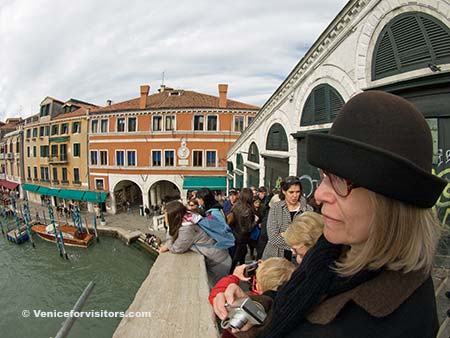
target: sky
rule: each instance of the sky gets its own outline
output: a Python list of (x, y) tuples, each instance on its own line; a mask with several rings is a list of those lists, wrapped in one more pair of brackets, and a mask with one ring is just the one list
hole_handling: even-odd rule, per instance
[(218, 96), (217, 84), (228, 83), (228, 98), (255, 105), (262, 106), (278, 87), (322, 32), (344, 6), (348, 0), (247, 0), (243, 1), (183, 0), (174, 1), (136, 0), (129, 1), (109, 0), (0, 0), (0, 122), (9, 117), (26, 117), (39, 112), (39, 104), (47, 95), (64, 102), (72, 98), (102, 106), (110, 99), (114, 103), (139, 97), (139, 85), (150, 84), (150, 94), (155, 93), (162, 83), (169, 87), (194, 91)]

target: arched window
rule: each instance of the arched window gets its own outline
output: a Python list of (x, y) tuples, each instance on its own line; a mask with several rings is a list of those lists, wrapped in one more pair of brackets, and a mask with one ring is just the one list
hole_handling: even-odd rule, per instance
[(410, 12), (399, 15), (391, 20), (383, 29), (379, 36), (373, 53), (372, 72), (372, 79), (375, 80), (413, 70), (444, 63), (450, 62), (450, 29), (444, 24), (437, 19), (427, 14), (416, 12)]
[(328, 84), (320, 84), (314, 88), (306, 100), (302, 113), (301, 126), (306, 126), (333, 122), (337, 114), (344, 104), (344, 101), (339, 93), (332, 87)]
[(285, 130), (284, 129), (279, 123), (275, 123), (270, 129), (268, 135), (267, 141), (266, 144), (266, 149), (269, 150), (289, 151), (288, 145), (288, 141)]
[(249, 148), (248, 155), (248, 161), (250, 161), (255, 163), (259, 163), (259, 153), (257, 145), (253, 141), (250, 146)]

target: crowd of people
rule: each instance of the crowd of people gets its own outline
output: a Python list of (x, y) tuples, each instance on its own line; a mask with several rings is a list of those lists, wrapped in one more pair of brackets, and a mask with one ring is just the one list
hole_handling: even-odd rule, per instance
[[(307, 161), (319, 169), (321, 180), (311, 200), (305, 200), (299, 178), (291, 175), (282, 181), (279, 194), (271, 197), (265, 188), (229, 189), (227, 200), (222, 204), (208, 188), (193, 193), (186, 206), (179, 202), (169, 202), (166, 206), (166, 219), (169, 229), (168, 239), (159, 252), (171, 251), (177, 253), (193, 250), (205, 255), (212, 290), (209, 299), (217, 316), (225, 323), (222, 337), (418, 337), (436, 337), (438, 323), (431, 271), (440, 231), (433, 206), (448, 182), (432, 174), (433, 145), (430, 129), (422, 114), (409, 102), (397, 96), (379, 91), (369, 91), (357, 95), (347, 102), (337, 116), (328, 134), (314, 133), (307, 134)], [(263, 308), (267, 316), (260, 322), (250, 322), (241, 327), (230, 326), (230, 304), (249, 297)], [(218, 247), (215, 239), (206, 232), (202, 222), (204, 218), (217, 221), (217, 227), (229, 228), (234, 238), (234, 245)], [(255, 277), (244, 274), (251, 267), (245, 262), (249, 249), (251, 258), (259, 259)], [(249, 295), (240, 287), (250, 281), (251, 285)]]

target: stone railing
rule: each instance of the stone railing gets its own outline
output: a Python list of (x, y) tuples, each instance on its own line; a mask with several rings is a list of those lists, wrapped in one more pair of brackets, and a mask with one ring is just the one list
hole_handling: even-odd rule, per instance
[(121, 321), (112, 338), (152, 338), (166, 337), (175, 338), (179, 337), (188, 338), (215, 338), (219, 337), (214, 314), (208, 300), (209, 289), (207, 282), (207, 275), (203, 256), (193, 252), (188, 252), (183, 254), (177, 254), (166, 253), (160, 254), (150, 271), (149, 275), (143, 283), (137, 293), (134, 300), (127, 311), (131, 312), (150, 312), (151, 316), (147, 318), (125, 318)]

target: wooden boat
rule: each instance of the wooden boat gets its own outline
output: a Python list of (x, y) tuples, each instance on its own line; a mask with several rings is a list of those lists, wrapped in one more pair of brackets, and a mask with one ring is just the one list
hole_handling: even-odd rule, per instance
[(8, 240), (12, 242), (17, 244), (21, 244), (25, 242), (29, 239), (29, 236), (27, 230), (25, 226), (20, 227), (20, 231), (16, 228), (7, 232), (6, 236)]
[[(94, 237), (93, 235), (86, 233), (80, 233), (79, 229), (75, 227), (68, 225), (56, 225), (57, 229), (62, 231), (63, 237), (65, 245), (79, 247), (87, 248), (92, 241)], [(55, 235), (52, 226), (48, 226), (44, 224), (39, 223), (39, 224), (32, 226), (32, 230), (41, 238), (48, 241), (55, 243)]]

